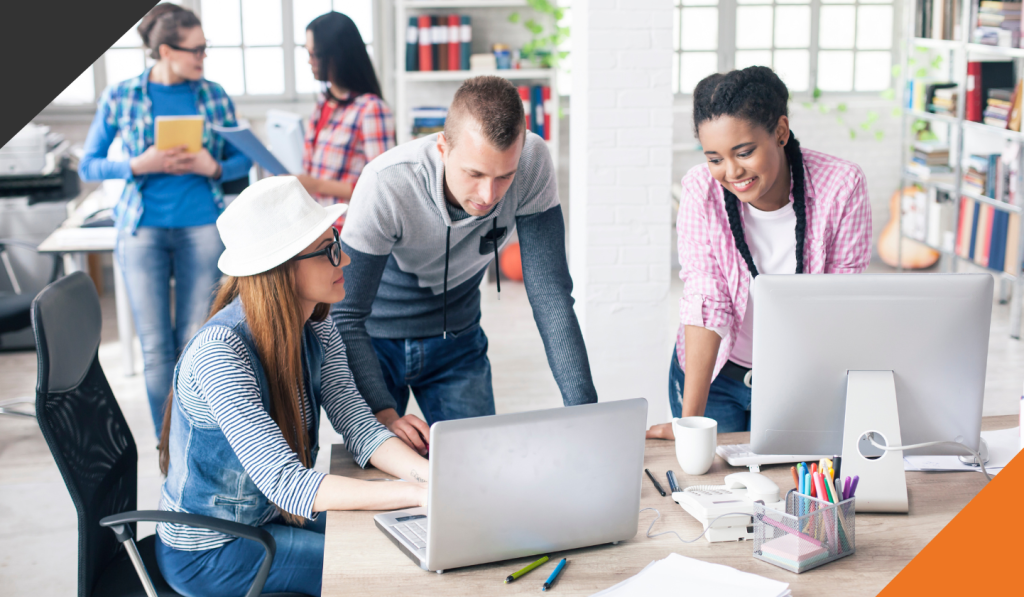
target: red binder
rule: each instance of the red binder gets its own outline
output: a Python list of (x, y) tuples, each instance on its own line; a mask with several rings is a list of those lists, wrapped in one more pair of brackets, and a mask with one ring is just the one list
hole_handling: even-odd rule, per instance
[(529, 86), (518, 86), (518, 92), (521, 99), (522, 99), (525, 116), (526, 130), (530, 132), (531, 128), (530, 122), (531, 118), (530, 91)]
[(982, 98), (982, 80), (981, 82), (982, 64), (979, 62), (968, 62), (968, 75), (966, 96), (965, 115), (966, 120), (976, 122), (982, 122), (983, 118), (984, 98)]
[(431, 24), (431, 17), (428, 15), (420, 15), (418, 18), (419, 40), (419, 71), (430, 71), (434, 70), (433, 63), (433, 52), (432, 48), (433, 38)]
[(554, 111), (554, 107), (551, 96), (551, 88), (548, 86), (542, 86), (542, 96), (544, 107), (544, 140), (551, 140), (551, 130), (552, 112)]
[(461, 41), (460, 30), (461, 20), (459, 14), (448, 15), (448, 70), (460, 70), (461, 62)]

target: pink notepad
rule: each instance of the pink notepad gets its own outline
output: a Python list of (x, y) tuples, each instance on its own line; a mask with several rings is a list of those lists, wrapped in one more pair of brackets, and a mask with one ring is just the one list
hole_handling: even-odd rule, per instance
[(795, 535), (787, 534), (781, 537), (774, 539), (763, 544), (761, 548), (762, 553), (772, 555), (793, 562), (799, 563), (819, 556), (827, 551), (824, 547), (814, 544)]

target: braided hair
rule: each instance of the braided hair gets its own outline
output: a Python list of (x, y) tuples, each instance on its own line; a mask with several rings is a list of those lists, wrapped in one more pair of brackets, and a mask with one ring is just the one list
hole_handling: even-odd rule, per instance
[[(693, 119), (695, 135), (702, 123), (725, 115), (742, 119), (773, 132), (782, 116), (788, 116), (788, 89), (778, 76), (769, 68), (762, 66), (753, 66), (740, 70), (735, 70), (725, 74), (714, 74), (704, 79), (696, 86), (693, 96)], [(794, 198), (793, 205), (797, 221), (795, 230), (796, 242), (796, 273), (804, 273), (803, 257), (806, 225), (805, 180), (802, 156), (799, 143), (792, 131), (783, 149), (791, 170)], [(725, 207), (736, 248), (744, 260), (752, 277), (756, 277), (758, 272), (746, 241), (740, 217), (738, 197), (723, 186)]]

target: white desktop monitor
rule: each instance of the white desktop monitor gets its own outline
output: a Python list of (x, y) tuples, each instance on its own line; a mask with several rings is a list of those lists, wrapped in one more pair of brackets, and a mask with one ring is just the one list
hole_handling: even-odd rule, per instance
[[(994, 283), (990, 274), (920, 274), (830, 275), (759, 275), (754, 282), (754, 316), (751, 427), (752, 450), (759, 454), (842, 454), (849, 371), (892, 371), (898, 414), (898, 430), (902, 446), (933, 441), (957, 441), (977, 451), (979, 444)], [(966, 454), (963, 450), (948, 444), (904, 452), (912, 454)], [(882, 416), (868, 411), (864, 419), (870, 426)], [(865, 456), (872, 456), (863, 438), (859, 444)]]

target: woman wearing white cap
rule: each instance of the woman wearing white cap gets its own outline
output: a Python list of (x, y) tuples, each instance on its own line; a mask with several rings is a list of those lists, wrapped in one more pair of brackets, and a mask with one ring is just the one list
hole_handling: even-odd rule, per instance
[[(331, 225), (346, 210), (346, 204), (320, 207), (294, 177), (273, 177), (250, 186), (218, 217), (217, 226), (226, 249), (217, 265), (228, 277), (216, 297), (210, 319), (186, 347), (174, 370), (172, 399), (167, 402), (160, 446), (160, 465), (165, 475), (160, 509), (215, 517), (263, 528), (276, 538), (277, 552), (263, 591), (320, 595), (326, 517), (314, 514), (325, 510), (390, 509), (426, 505), (427, 461), (378, 423), (356, 388), (347, 363), (345, 347), (328, 314), (329, 306), (345, 297), (342, 267), (349, 262)], [(264, 555), (258, 543), (183, 525), (160, 523), (157, 528), (157, 562), (170, 587), (183, 595), (242, 595), (249, 589)], [(321, 406), (360, 466), (368, 464), (412, 483), (376, 483), (314, 472)]]

